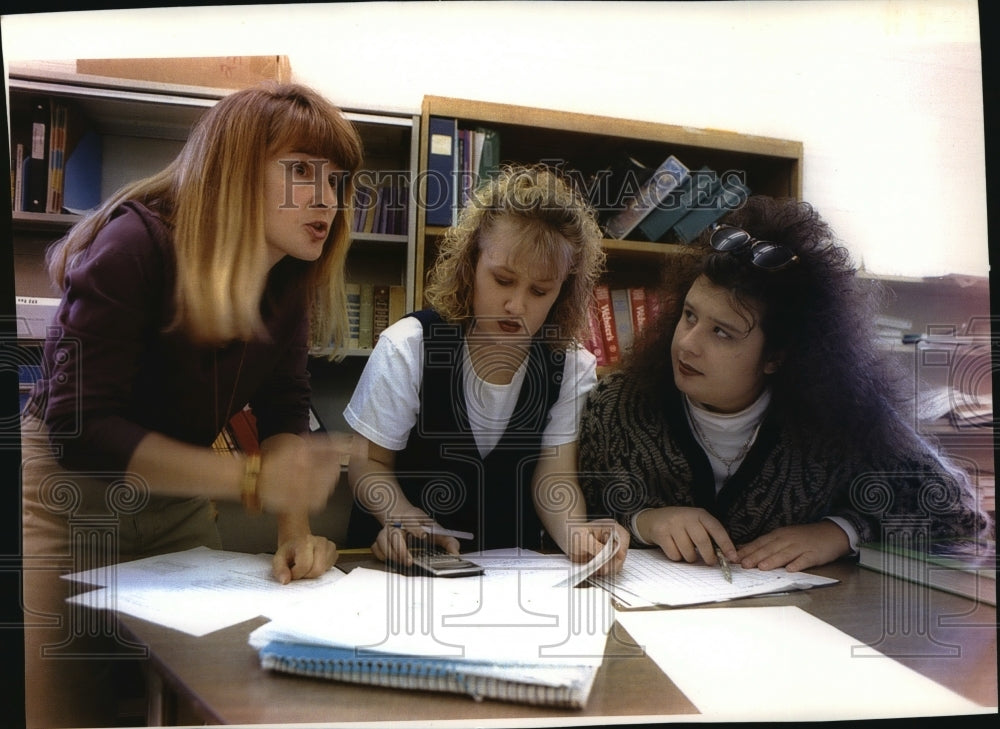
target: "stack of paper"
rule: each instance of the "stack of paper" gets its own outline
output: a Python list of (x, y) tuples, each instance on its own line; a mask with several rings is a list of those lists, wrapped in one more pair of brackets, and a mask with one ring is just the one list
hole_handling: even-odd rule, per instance
[[(466, 693), (478, 698), (581, 707), (585, 704), (596, 673), (602, 662), (607, 635), (615, 618), (608, 595), (600, 589), (553, 585), (553, 571), (488, 570), (484, 576), (443, 579), (409, 576), (357, 567), (319, 600), (304, 601), (283, 612), (250, 635), (249, 643), (260, 651), (263, 666), (277, 670), (344, 681), (408, 688)], [(558, 579), (565, 583), (565, 568)]]

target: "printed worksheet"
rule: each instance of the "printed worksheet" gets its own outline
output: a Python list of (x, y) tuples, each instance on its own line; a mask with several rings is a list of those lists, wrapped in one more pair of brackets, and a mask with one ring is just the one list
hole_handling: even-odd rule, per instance
[(297, 580), (283, 586), (271, 576), (271, 555), (253, 554), (199, 548), (116, 564), (63, 576), (68, 580), (98, 587), (70, 598), (68, 602), (94, 609), (114, 610), (194, 635), (199, 636), (260, 616), (269, 617), (283, 607), (324, 591), (346, 575), (335, 567), (317, 579)]
[(837, 580), (801, 572), (788, 572), (783, 569), (765, 571), (757, 569), (744, 569), (735, 565), (731, 567), (732, 582), (727, 580), (719, 566), (670, 561), (659, 549), (630, 549), (623, 568), (619, 574), (607, 577), (591, 576), (590, 582), (609, 591), (621, 607), (681, 606), (715, 602), (770, 593), (807, 589), (815, 586), (836, 583)]

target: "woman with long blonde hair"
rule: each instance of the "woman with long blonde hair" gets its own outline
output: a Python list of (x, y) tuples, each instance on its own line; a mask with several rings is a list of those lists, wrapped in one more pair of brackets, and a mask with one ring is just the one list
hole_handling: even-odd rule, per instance
[[(344, 269), (349, 243), (351, 176), (360, 166), (363, 152), (357, 132), (334, 105), (311, 89), (297, 85), (265, 85), (231, 93), (205, 113), (175, 160), (160, 173), (125, 187), (84, 218), (49, 252), (49, 272), (63, 297), (44, 349), (43, 372), (22, 415), (23, 553), (55, 556), (69, 553), (73, 516), (109, 513), (117, 537), (110, 554), (73, 555), (91, 566), (199, 546), (221, 547), (212, 501), (241, 499), (248, 510), (277, 514), (278, 542), (271, 571), (279, 582), (323, 574), (337, 559), (336, 545), (310, 531), (308, 514), (323, 507), (340, 474), (336, 464), (350, 451), (349, 435), (310, 436), (308, 352), (314, 346), (338, 348), (346, 332)], [(107, 676), (86, 660), (43, 660), (42, 649), (63, 639), (59, 629), (26, 628), (26, 708), (29, 726), (98, 725), (108, 721), (110, 693)], [(211, 446), (232, 416), (249, 404), (258, 424), (260, 450), (233, 458), (219, 456)], [(65, 615), (66, 586), (56, 572), (27, 571), (24, 597), (28, 611)]]

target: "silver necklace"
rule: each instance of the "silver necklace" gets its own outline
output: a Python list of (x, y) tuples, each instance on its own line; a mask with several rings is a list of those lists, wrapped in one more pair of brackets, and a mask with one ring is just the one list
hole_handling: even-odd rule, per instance
[(701, 443), (707, 451), (725, 466), (726, 470), (726, 474), (725, 479), (728, 480), (731, 476), (734, 465), (745, 457), (755, 440), (758, 434), (762, 421), (758, 421), (751, 434), (734, 457), (730, 459), (725, 458), (716, 451), (711, 442), (702, 429), (696, 417), (690, 411), (690, 405), (686, 403), (688, 410), (689, 419)]

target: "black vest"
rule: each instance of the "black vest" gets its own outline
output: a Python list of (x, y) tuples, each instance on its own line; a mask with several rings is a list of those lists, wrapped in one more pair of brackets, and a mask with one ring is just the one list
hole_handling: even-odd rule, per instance
[[(549, 420), (549, 411), (559, 396), (566, 353), (560, 348), (553, 348), (538, 335), (531, 344), (525, 377), (510, 422), (494, 449), (483, 458), (479, 453), (468, 417), (463, 382), (463, 334), (461, 326), (445, 323), (433, 309), (412, 313), (423, 324), (423, 367), (419, 413), (405, 448), (396, 454), (395, 474), (408, 500), (446, 528), (472, 532), (476, 539), (461, 542), (463, 551), (512, 547), (539, 549), (542, 545), (542, 526), (532, 502), (531, 481), (541, 448), (541, 436)], [(348, 546), (370, 546), (380, 529), (378, 522), (355, 502), (348, 531)]]

